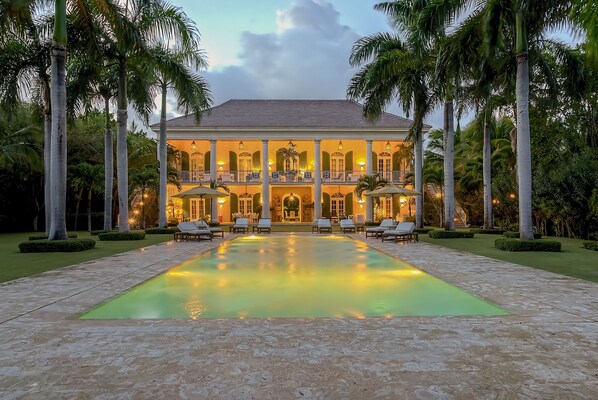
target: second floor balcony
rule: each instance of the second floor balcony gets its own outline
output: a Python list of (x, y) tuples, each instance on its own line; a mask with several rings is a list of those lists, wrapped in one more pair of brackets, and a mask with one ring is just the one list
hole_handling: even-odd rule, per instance
[[(315, 172), (308, 170), (302, 170), (298, 171), (270, 171), (269, 180), (270, 184), (313, 184), (315, 179)], [(263, 171), (227, 171), (219, 170), (216, 174), (216, 179), (218, 182), (234, 184), (261, 184), (263, 180)], [(365, 171), (321, 171), (321, 180), (322, 184), (356, 184), (360, 177), (365, 175)], [(186, 170), (179, 173), (181, 183), (187, 184), (192, 183), (198, 184), (210, 182), (210, 171), (192, 171)], [(373, 172), (390, 183), (401, 184), (405, 182), (405, 178), (408, 172), (403, 170), (390, 171)]]

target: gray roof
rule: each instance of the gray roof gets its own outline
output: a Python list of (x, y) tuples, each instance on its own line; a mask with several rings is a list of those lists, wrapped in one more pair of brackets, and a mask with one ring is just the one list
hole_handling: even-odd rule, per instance
[[(203, 113), (199, 128), (263, 128), (267, 129), (288, 128), (389, 128), (405, 130), (411, 128), (412, 121), (386, 112), (375, 122), (369, 122), (363, 118), (362, 105), (350, 100), (284, 100), (232, 99), (211, 109), (210, 112)], [(168, 120), (168, 128), (192, 128), (198, 126), (193, 116), (189, 115)], [(151, 127), (158, 130), (160, 124), (156, 124)]]

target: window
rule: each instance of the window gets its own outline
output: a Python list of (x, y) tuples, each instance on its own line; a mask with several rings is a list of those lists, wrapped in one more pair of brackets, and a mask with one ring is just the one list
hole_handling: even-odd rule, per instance
[(252, 165), (252, 155), (247, 152), (243, 152), (238, 155), (238, 167), (239, 171), (238, 176), (238, 181), (243, 182), (249, 181), (251, 177)]
[(345, 199), (344, 195), (340, 193), (337, 193), (331, 196), (331, 216), (335, 216), (339, 217), (344, 215), (345, 213)]
[(392, 212), (392, 198), (390, 197), (381, 197), (377, 212), (378, 216), (381, 218), (391, 218), (393, 217)]
[(331, 154), (330, 160), (331, 172), (332, 177), (337, 178), (340, 176), (342, 176), (345, 170), (345, 161), (344, 154), (340, 152), (335, 152)]
[(378, 154), (378, 173), (380, 177), (391, 182), (392, 178), (392, 157), (390, 153), (386, 152), (382, 152)]
[(202, 219), (205, 215), (205, 199), (192, 198), (191, 200), (190, 198), (190, 220), (197, 220)]
[(239, 206), (238, 208), (240, 213), (244, 215), (248, 214), (253, 212), (253, 196), (250, 194), (246, 193), (239, 196)]
[(190, 177), (191, 181), (198, 182), (203, 181), (204, 177), (204, 154), (200, 152), (195, 152), (190, 155)]

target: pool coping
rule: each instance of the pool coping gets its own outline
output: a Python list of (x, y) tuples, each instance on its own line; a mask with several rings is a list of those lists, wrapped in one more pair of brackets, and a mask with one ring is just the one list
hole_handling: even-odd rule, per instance
[(535, 398), (558, 397), (591, 398), (598, 390), (598, 348), (598, 284), (425, 243), (385, 243), (356, 234), (342, 235), (357, 239), (476, 296), (493, 303), (512, 314), (505, 316), (460, 316), (347, 319), (333, 318), (110, 320), (80, 320), (72, 317), (191, 257), (217, 246), (224, 241), (170, 243), (160, 244), (0, 284), (0, 398), (130, 397), (229, 398), (411, 398), (418, 397), (445, 398)]

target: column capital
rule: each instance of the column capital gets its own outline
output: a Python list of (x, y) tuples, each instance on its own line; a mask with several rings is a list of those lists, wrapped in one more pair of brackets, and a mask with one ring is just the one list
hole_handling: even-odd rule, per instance
[(321, 140), (322, 139), (313, 139), (314, 143), (320, 144)]
[(372, 139), (366, 139), (366, 143), (370, 144), (374, 141)]
[(262, 143), (265, 144), (269, 143), (269, 140), (271, 139), (261, 139)]

